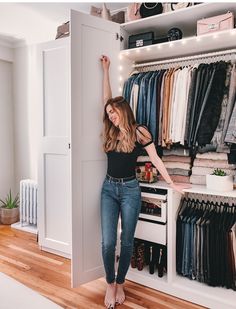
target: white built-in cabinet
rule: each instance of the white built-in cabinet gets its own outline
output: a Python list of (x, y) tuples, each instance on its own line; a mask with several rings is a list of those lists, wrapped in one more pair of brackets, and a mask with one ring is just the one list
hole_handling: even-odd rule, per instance
[[(236, 4), (230, 3), (206, 3), (200, 5), (121, 25), (75, 11), (71, 11), (71, 34), (69, 38), (46, 43), (39, 46), (39, 60), (41, 79), (41, 141), (39, 165), (39, 242), (42, 249), (72, 257), (72, 286), (76, 287), (80, 284), (91, 281), (104, 275), (101, 252), (100, 209), (100, 191), (106, 171), (106, 158), (102, 150), (102, 142), (101, 138), (103, 106), (102, 97), (102, 71), (99, 58), (103, 54), (109, 55), (111, 62), (110, 74), (113, 96), (119, 95), (124, 81), (132, 70), (132, 64), (224, 49), (235, 48), (235, 29), (217, 34), (217, 36), (209, 35), (196, 39), (195, 34), (196, 29), (195, 24), (199, 18), (217, 15), (230, 10), (236, 12)], [(175, 257), (176, 237), (176, 218), (181, 196), (164, 184), (158, 183), (151, 186), (167, 189), (167, 255), (167, 275), (161, 278), (150, 274), (146, 271), (129, 270), (127, 279), (213, 309), (234, 309), (236, 302), (236, 292), (222, 288), (215, 288), (180, 277), (176, 273)], [(188, 39), (125, 51), (129, 35), (154, 29), (160, 36), (173, 26), (181, 28)], [(185, 191), (216, 195), (216, 192), (210, 192), (199, 185)], [(227, 195), (236, 198), (234, 191)], [(158, 233), (154, 225), (152, 233)]]
[(71, 160), (70, 155), (70, 82), (70, 53), (69, 40), (65, 39), (60, 41), (47, 42), (38, 46), (38, 64), (41, 102), (40, 107), (40, 137), (39, 176), (39, 203), (38, 212), (39, 244), (43, 250), (49, 251), (69, 257), (71, 253), (71, 171), (70, 164)]

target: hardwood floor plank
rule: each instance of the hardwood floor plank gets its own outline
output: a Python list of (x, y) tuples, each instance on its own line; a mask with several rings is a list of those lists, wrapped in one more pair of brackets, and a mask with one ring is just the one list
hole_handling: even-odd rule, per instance
[(41, 255), (37, 253), (35, 253), (31, 251), (24, 249), (14, 245), (8, 245), (9, 248), (22, 252), (26, 253), (34, 257), (36, 257), (40, 259), (48, 262), (51, 263), (58, 265), (62, 265), (63, 263), (63, 262), (50, 258), (46, 256)]
[(17, 266), (24, 269), (25, 270), (29, 270), (30, 268), (31, 267), (27, 265), (16, 260), (5, 256), (0, 254), (0, 261), (4, 261)]
[[(71, 265), (70, 260), (47, 252), (41, 251), (38, 245), (36, 235), (12, 229), (8, 226), (0, 225), (0, 271), (8, 275), (53, 301), (65, 309), (98, 309), (105, 308), (104, 303), (104, 298), (106, 287), (106, 283), (104, 278), (93, 281), (76, 288), (70, 288), (70, 269)], [(125, 285), (126, 295), (126, 300), (124, 304), (116, 307), (120, 309), (200, 309), (205, 308), (146, 287), (142, 286), (128, 280)]]

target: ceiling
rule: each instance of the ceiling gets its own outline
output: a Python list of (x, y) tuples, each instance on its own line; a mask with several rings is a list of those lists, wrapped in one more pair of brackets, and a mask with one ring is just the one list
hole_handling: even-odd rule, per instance
[[(38, 11), (36, 12), (43, 15), (43, 16), (55, 21), (60, 21), (63, 19), (64, 21), (68, 20), (69, 16), (70, 9), (71, 9), (77, 10), (85, 12), (89, 14), (91, 5), (98, 7), (102, 7), (102, 3), (97, 2), (93, 3), (87, 2), (61, 2), (55, 3), (21, 3), (21, 5), (31, 9), (35, 11)], [(129, 3), (125, 2), (116, 3), (116, 2), (110, 3), (112, 2), (106, 2), (106, 4), (107, 8), (111, 10), (111, 11), (122, 8), (127, 7)]]
[[(51, 28), (56, 29), (57, 26), (62, 24), (70, 19), (70, 9), (81, 11), (89, 14), (91, 6), (102, 7), (102, 2), (44, 2), (23, 2), (7, 2), (0, 2), (0, 43), (9, 44), (9, 46), (15, 46), (22, 43), (28, 42), (28, 44), (37, 41), (36, 37), (39, 37), (38, 41), (45, 41), (50, 40), (55, 37), (55, 30), (53, 30), (53, 37), (49, 35)], [(106, 6), (111, 12), (126, 7), (131, 3), (125, 2), (106, 2)], [(45, 35), (41, 36), (44, 31)]]

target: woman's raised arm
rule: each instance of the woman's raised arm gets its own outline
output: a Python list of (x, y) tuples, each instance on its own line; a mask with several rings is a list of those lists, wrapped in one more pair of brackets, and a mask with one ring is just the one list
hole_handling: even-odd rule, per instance
[(109, 70), (110, 64), (110, 60), (108, 56), (102, 55), (102, 56), (100, 59), (102, 64), (103, 72), (103, 98), (104, 104), (106, 104), (108, 100), (112, 98), (112, 93), (110, 83)]

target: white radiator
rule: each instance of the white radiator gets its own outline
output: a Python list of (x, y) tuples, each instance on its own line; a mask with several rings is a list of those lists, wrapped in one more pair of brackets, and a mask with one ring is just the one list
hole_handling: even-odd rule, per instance
[(37, 193), (38, 187), (36, 182), (32, 180), (28, 179), (26, 179), (20, 181), (20, 222), (22, 226), (24, 224), (22, 223), (38, 225), (37, 224)]

